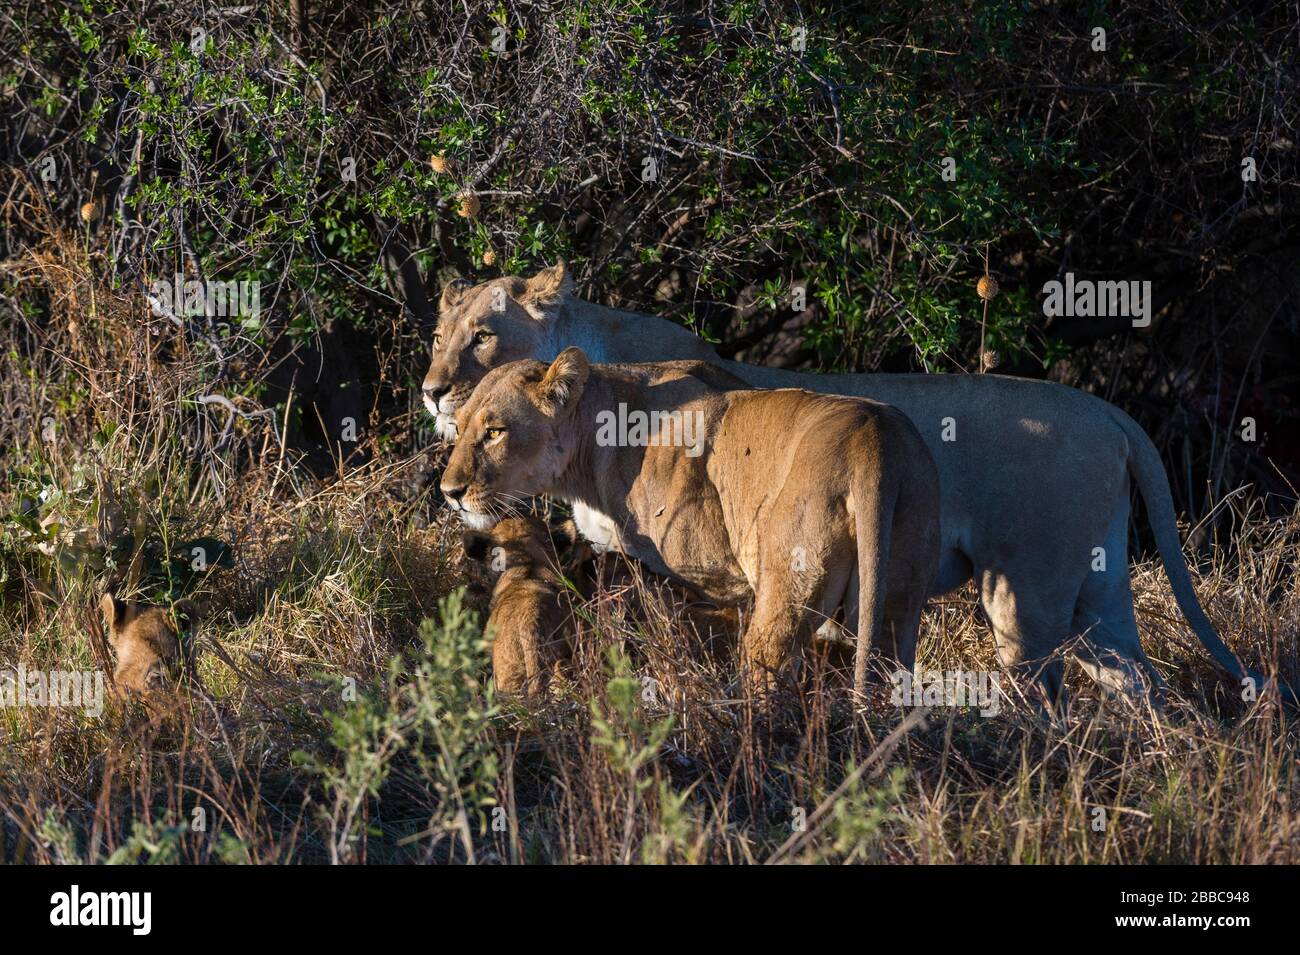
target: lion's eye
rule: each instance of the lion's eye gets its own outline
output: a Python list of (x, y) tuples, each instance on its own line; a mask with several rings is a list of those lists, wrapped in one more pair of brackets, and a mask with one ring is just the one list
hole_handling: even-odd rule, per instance
[(433, 337), (433, 348), (436, 350), (441, 346), (442, 342), (442, 337), (440, 333), (435, 333)]
[(493, 337), (492, 333), (486, 331), (480, 330), (473, 335), (472, 343), (475, 345), (479, 345), (487, 341)]
[(487, 428), (485, 431), (485, 437), (488, 442), (493, 442), (505, 435), (505, 428)]

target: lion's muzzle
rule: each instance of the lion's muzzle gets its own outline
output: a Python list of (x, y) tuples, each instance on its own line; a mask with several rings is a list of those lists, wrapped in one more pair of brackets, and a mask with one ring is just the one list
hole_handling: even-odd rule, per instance
[(426, 384), (422, 387), (422, 398), (427, 411), (435, 418), (435, 430), (440, 437), (449, 441), (455, 441), (457, 432), (454, 414), (457, 404), (451, 387)]

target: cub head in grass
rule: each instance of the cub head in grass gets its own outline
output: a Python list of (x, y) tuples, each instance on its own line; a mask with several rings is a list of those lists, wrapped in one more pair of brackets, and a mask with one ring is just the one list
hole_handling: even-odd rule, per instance
[(148, 694), (162, 689), (175, 682), (189, 661), (192, 629), (197, 620), (197, 613), (190, 601), (179, 601), (171, 609), (122, 600), (109, 591), (102, 596), (100, 605), (107, 627), (108, 640), (116, 655), (114, 683), (119, 690), (131, 693)]

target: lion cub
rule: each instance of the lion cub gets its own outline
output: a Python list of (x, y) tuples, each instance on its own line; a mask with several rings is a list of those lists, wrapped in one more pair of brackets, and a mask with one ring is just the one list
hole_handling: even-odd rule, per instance
[(467, 557), (485, 563), (498, 577), (493, 591), (487, 629), (494, 634), (491, 659), (498, 693), (536, 699), (545, 694), (554, 671), (571, 653), (570, 639), (575, 627), (564, 578), (558, 569), (557, 550), (546, 524), (535, 516), (508, 517), (486, 531), (466, 530), (462, 537)]
[(190, 658), (189, 633), (198, 616), (190, 601), (179, 601), (170, 612), (165, 608), (120, 600), (107, 591), (101, 599), (100, 607), (108, 626), (107, 637), (117, 657), (113, 678), (115, 686), (121, 691), (146, 694), (159, 690), (176, 679)]

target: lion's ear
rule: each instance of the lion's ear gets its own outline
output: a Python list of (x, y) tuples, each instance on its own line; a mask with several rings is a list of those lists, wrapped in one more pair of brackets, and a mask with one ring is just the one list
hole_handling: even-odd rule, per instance
[(101, 596), (100, 607), (107, 624), (107, 642), (116, 649), (118, 645), (119, 633), (126, 623), (128, 608), (125, 602), (118, 599), (112, 591), (107, 591)]
[(439, 305), (440, 312), (445, 312), (459, 304), (463, 298), (466, 291), (473, 287), (471, 282), (463, 278), (457, 277), (444, 285)]
[(110, 632), (123, 623), (126, 611), (126, 604), (114, 596), (112, 592), (106, 591), (101, 598), (100, 605), (101, 610), (110, 628)]
[(561, 258), (554, 266), (542, 269), (525, 281), (523, 291), (517, 300), (535, 319), (545, 322), (554, 317), (559, 307), (572, 290), (573, 282), (568, 273), (566, 262)]
[(589, 374), (589, 363), (581, 348), (574, 346), (565, 349), (550, 365), (541, 381), (535, 388), (540, 402), (549, 413), (555, 414), (574, 405), (580, 397)]
[(566, 573), (573, 571), (581, 571), (584, 565), (596, 558), (596, 553), (592, 545), (583, 537), (574, 519), (568, 518), (559, 525), (549, 528), (552, 545), (556, 555), (567, 569)]
[(462, 543), (467, 557), (476, 561), (486, 561), (493, 540), (489, 534), (474, 530), (465, 530), (462, 534)]
[(176, 602), (173, 606), (173, 616), (183, 632), (192, 631), (198, 622), (200, 615), (196, 605), (190, 600), (184, 599)]
[(574, 547), (581, 538), (576, 522), (573, 518), (569, 518), (557, 525), (553, 525), (548, 528), (552, 545), (557, 553), (562, 555)]

